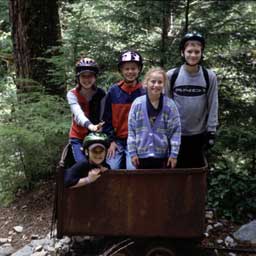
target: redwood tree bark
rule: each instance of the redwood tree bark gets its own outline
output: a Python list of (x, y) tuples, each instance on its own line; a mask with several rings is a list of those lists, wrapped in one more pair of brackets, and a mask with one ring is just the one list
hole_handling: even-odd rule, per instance
[(52, 67), (43, 59), (39, 59), (50, 57), (52, 53), (45, 53), (50, 47), (59, 45), (60, 33), (60, 25), (59, 20), (57, 0), (9, 0), (9, 10), (12, 27), (12, 33), (14, 57), (17, 81), (16, 81), (18, 92), (26, 92), (31, 91), (33, 86), (43, 86), (49, 94), (61, 94), (63, 89), (59, 86), (50, 82), (48, 70)]

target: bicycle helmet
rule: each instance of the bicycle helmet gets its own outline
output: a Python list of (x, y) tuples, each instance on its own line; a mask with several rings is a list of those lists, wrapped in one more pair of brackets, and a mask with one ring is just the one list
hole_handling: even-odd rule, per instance
[(94, 73), (96, 76), (99, 72), (99, 68), (98, 65), (94, 59), (88, 58), (81, 58), (76, 64), (76, 69), (75, 67), (76, 75), (77, 76), (78, 76), (82, 73), (86, 71), (88, 71)]
[(134, 51), (127, 50), (127, 51), (122, 52), (119, 57), (118, 62), (118, 68), (120, 72), (121, 65), (126, 62), (133, 62), (137, 63), (140, 69), (141, 72), (143, 65), (143, 61), (142, 56), (138, 53), (140, 52)]
[(194, 32), (190, 32), (185, 34), (180, 43), (180, 50), (183, 51), (184, 51), (186, 42), (188, 42), (190, 40), (199, 41), (202, 45), (202, 50), (204, 50), (205, 44), (205, 40), (203, 36), (199, 33), (195, 31)]
[(90, 132), (85, 138), (83, 142), (83, 148), (86, 149), (91, 149), (92, 147), (101, 146), (105, 148), (106, 150), (109, 147), (110, 143), (108, 137), (105, 133), (94, 132)]

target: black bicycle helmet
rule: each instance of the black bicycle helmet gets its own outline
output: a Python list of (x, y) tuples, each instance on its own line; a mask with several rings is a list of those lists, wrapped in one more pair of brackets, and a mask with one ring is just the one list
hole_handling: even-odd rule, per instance
[(202, 50), (204, 50), (205, 44), (205, 40), (203, 36), (199, 33), (195, 31), (194, 32), (190, 32), (185, 34), (180, 43), (180, 50), (183, 51), (184, 51), (186, 42), (188, 42), (190, 40), (199, 41), (202, 45)]
[(88, 149), (91, 145), (95, 144), (99, 144), (103, 145), (106, 149), (109, 147), (110, 143), (108, 137), (105, 133), (95, 132), (90, 132), (85, 138), (83, 142), (83, 147), (84, 149)]
[(118, 62), (118, 68), (120, 72), (121, 65), (126, 62), (134, 62), (138, 64), (140, 68), (140, 72), (142, 70), (143, 66), (143, 59), (139, 52), (131, 50), (127, 50), (123, 52), (122, 52), (119, 57)]
[(94, 73), (96, 76), (99, 72), (99, 68), (98, 65), (94, 59), (88, 58), (81, 58), (76, 64), (76, 76), (78, 76), (82, 73), (86, 71), (88, 71)]

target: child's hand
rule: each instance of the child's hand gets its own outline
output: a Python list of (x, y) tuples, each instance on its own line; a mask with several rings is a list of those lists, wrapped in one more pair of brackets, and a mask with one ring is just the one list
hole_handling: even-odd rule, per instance
[(139, 165), (139, 160), (138, 155), (137, 157), (136, 155), (132, 157), (131, 160), (132, 163), (137, 169)]
[(169, 157), (167, 163), (167, 167), (175, 168), (177, 164), (177, 159), (175, 158)]
[(100, 166), (101, 173), (102, 172), (104, 172), (108, 170), (108, 168), (103, 166)]
[(101, 132), (103, 127), (105, 123), (106, 122), (102, 121), (96, 125), (97, 127), (97, 132)]
[(96, 132), (98, 130), (98, 126), (96, 125), (90, 124), (88, 127), (89, 130), (93, 132)]
[(118, 147), (116, 143), (113, 141), (112, 141), (109, 148), (108, 147), (107, 158), (110, 158), (115, 157), (115, 151), (116, 151)]
[(105, 122), (103, 121), (101, 122), (96, 125), (90, 124), (88, 127), (89, 130), (93, 132), (101, 132), (103, 126)]
[(93, 170), (89, 171), (88, 175), (87, 179), (88, 177), (88, 183), (91, 183), (97, 180), (100, 176), (101, 169), (97, 168), (98, 169), (91, 169)]

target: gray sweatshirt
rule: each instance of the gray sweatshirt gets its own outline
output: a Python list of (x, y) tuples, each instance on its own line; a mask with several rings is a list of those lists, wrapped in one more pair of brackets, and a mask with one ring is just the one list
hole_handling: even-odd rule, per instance
[[(207, 91), (207, 88), (201, 65), (198, 72), (191, 74), (182, 65), (180, 71), (173, 87), (173, 98), (177, 106), (180, 115), (181, 123), (182, 135), (188, 136), (202, 133), (206, 131), (215, 132), (218, 124), (218, 90), (217, 79), (215, 74), (212, 70), (207, 70), (209, 75), (209, 87)], [(167, 72), (168, 79), (170, 80), (173, 73), (175, 69), (172, 69)], [(170, 86), (166, 90), (166, 94), (171, 97)]]

